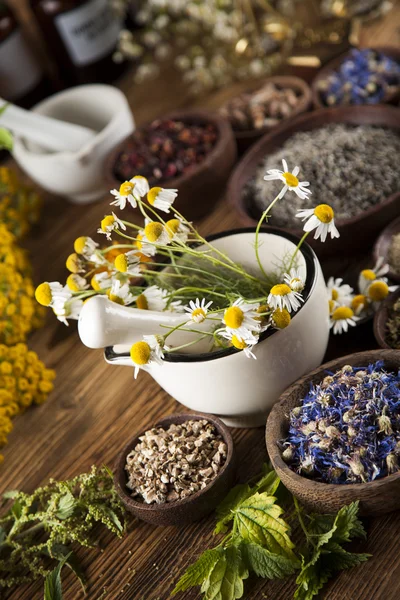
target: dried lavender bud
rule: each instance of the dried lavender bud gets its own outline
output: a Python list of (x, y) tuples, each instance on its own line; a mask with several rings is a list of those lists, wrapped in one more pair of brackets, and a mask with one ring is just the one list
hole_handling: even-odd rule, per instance
[(185, 498), (205, 487), (211, 482), (221, 469), (226, 460), (227, 448), (225, 443), (212, 424), (205, 420), (187, 421), (181, 424), (171, 424), (168, 429), (156, 428), (147, 431), (140, 437), (137, 445), (127, 456), (125, 468), (128, 476), (127, 486), (132, 492), (132, 496), (142, 498), (146, 504), (170, 502)]
[[(400, 455), (400, 419), (398, 413), (398, 406), (400, 402), (400, 373), (385, 372), (383, 360), (365, 367), (346, 366), (335, 373), (331, 373), (320, 384), (312, 385), (301, 405), (292, 410), (289, 416), (290, 426), (287, 438), (281, 441), (279, 445), (287, 463), (296, 472), (320, 481), (339, 483), (356, 483), (374, 480), (385, 476), (400, 469), (397, 457)], [(321, 402), (321, 397), (330, 397), (330, 402)]]

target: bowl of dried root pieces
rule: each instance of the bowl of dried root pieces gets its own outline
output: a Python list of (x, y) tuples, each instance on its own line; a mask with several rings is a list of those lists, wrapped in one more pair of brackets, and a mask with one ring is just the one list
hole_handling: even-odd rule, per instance
[(236, 465), (233, 441), (228, 428), (216, 416), (201, 414), (177, 414), (165, 418), (138, 434), (128, 442), (119, 455), (114, 472), (116, 489), (126, 509), (140, 519), (156, 525), (181, 525), (198, 520), (212, 512), (234, 482)]
[(266, 445), (272, 465), (282, 482), (307, 508), (320, 513), (335, 513), (340, 507), (355, 501), (360, 501), (360, 515), (379, 515), (400, 509), (400, 423), (398, 417), (398, 408), (400, 401), (400, 351), (382, 349), (357, 353), (337, 359), (323, 365), (300, 379), (285, 392), (270, 413), (266, 428)]

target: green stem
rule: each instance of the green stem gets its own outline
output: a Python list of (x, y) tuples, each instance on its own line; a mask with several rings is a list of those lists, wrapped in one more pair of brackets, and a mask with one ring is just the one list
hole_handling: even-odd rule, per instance
[(272, 202), (266, 209), (263, 213), (257, 225), (255, 236), (255, 252), (258, 265), (263, 275), (268, 279), (269, 277), (263, 268), (259, 254), (259, 233), (264, 219), (266, 220), (269, 213), (279, 198), (279, 193)]
[(291, 259), (291, 261), (288, 268), (288, 272), (289, 274), (292, 267), (293, 267), (294, 261), (302, 245), (306, 239), (310, 232), (305, 232), (302, 237), (296, 248), (296, 249)]

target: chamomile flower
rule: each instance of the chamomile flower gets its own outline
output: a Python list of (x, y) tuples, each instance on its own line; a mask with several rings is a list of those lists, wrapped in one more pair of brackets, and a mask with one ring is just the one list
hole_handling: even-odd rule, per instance
[(128, 252), (119, 254), (115, 259), (114, 264), (115, 267), (119, 272), (128, 274), (134, 276), (138, 276), (141, 274), (140, 265), (140, 258), (136, 249)]
[(255, 304), (247, 304), (243, 298), (238, 298), (232, 305), (225, 310), (223, 318), (223, 323), (225, 324), (227, 332), (231, 333), (243, 339), (255, 332), (260, 331), (260, 323), (257, 311), (259, 305)]
[(168, 310), (172, 312), (178, 312), (182, 310), (181, 303), (180, 301), (174, 301), (168, 304), (169, 293), (165, 290), (154, 285), (145, 289), (139, 296), (135, 297), (136, 307), (143, 310), (161, 311), (165, 311), (168, 305)]
[(242, 337), (227, 330), (225, 330), (220, 333), (221, 337), (223, 337), (229, 341), (232, 345), (234, 347), (239, 350), (242, 350), (247, 357), (250, 358), (256, 359), (256, 357), (252, 351), (253, 347), (258, 343), (258, 337), (250, 333)]
[(122, 284), (120, 280), (116, 279), (113, 282), (111, 287), (109, 291), (109, 299), (114, 302), (121, 305), (127, 305), (131, 304), (134, 300), (134, 296), (130, 292), (129, 284), (127, 283)]
[(178, 189), (166, 189), (159, 187), (153, 187), (148, 191), (147, 195), (147, 199), (150, 205), (169, 214), (170, 208), (174, 201), (177, 196)]
[(354, 311), (350, 307), (346, 306), (338, 306), (332, 313), (330, 319), (330, 328), (332, 328), (334, 334), (340, 334), (343, 332), (347, 332), (349, 326), (355, 326), (357, 321), (359, 320), (359, 317), (355, 316)]
[(89, 285), (84, 277), (82, 277), (78, 274), (70, 274), (67, 279), (66, 282), (68, 289), (73, 292), (78, 292), (86, 289), (90, 286)]
[(84, 273), (85, 271), (85, 261), (78, 254), (74, 253), (72, 253), (67, 257), (66, 264), (66, 268), (72, 273)]
[(358, 294), (353, 297), (351, 301), (350, 306), (356, 315), (359, 316), (361, 312), (362, 312), (368, 309), (369, 307), (370, 302), (368, 298), (363, 294)]
[(54, 313), (57, 317), (58, 320), (68, 326), (68, 319), (78, 320), (83, 305), (83, 301), (78, 298), (72, 298), (66, 299), (58, 298), (54, 303), (52, 307)]
[(197, 298), (195, 302), (192, 300), (190, 301), (188, 306), (184, 307), (184, 310), (190, 314), (190, 319), (188, 322), (198, 323), (202, 323), (206, 318), (208, 310), (212, 303), (212, 301), (207, 302), (204, 298), (201, 301)]
[(164, 356), (163, 350), (166, 349), (162, 342), (159, 338), (163, 336), (144, 336), (144, 339), (133, 344), (130, 351), (130, 356), (132, 361), (135, 366), (134, 377), (136, 380), (140, 369), (146, 370), (150, 365), (154, 363), (162, 365), (163, 364), (162, 360)]
[(360, 293), (365, 294), (367, 289), (371, 284), (375, 280), (379, 279), (387, 283), (387, 278), (383, 276), (388, 273), (389, 269), (389, 265), (384, 262), (385, 259), (383, 257), (379, 257), (373, 269), (366, 269), (362, 270), (359, 276), (358, 284)]
[[(157, 253), (157, 249), (155, 245), (147, 242), (145, 238), (145, 234), (144, 230), (139, 230), (136, 236), (135, 244), (139, 252), (145, 256), (149, 257), (149, 258), (153, 256)], [(152, 222), (146, 219), (146, 224)]]
[(162, 223), (155, 221), (148, 221), (144, 229), (144, 237), (142, 243), (144, 247), (147, 244), (152, 244), (155, 246), (167, 246), (171, 240), (165, 227)]
[(289, 172), (288, 166), (286, 160), (282, 159), (283, 170), (277, 169), (268, 170), (266, 175), (264, 176), (264, 180), (268, 181), (275, 180), (280, 180), (285, 184), (278, 196), (279, 199), (283, 197), (288, 190), (295, 192), (300, 199), (306, 199), (312, 192), (308, 189), (309, 183), (308, 181), (300, 182), (297, 176), (300, 170), (298, 166), (295, 167), (292, 172)]
[(107, 240), (111, 240), (111, 233), (114, 231), (119, 229), (126, 230), (126, 227), (122, 221), (113, 213), (110, 215), (105, 216), (101, 222), (101, 227), (96, 232), (106, 235)]
[(306, 219), (303, 229), (305, 232), (315, 231), (314, 239), (322, 238), (320, 239), (324, 243), (329, 232), (332, 239), (340, 237), (340, 235), (334, 223), (334, 211), (328, 204), (321, 204), (313, 209), (304, 209), (299, 211), (296, 215), (296, 217), (301, 218), (304, 222)]
[(289, 325), (291, 321), (291, 317), (289, 311), (285, 308), (282, 309), (278, 308), (274, 310), (271, 316), (271, 321), (273, 326), (278, 329), (284, 329)]
[(62, 284), (58, 282), (44, 282), (37, 287), (35, 291), (35, 297), (38, 303), (45, 307), (53, 306), (54, 302), (59, 298), (64, 299), (68, 299), (73, 295), (70, 291), (67, 286), (62, 286)]
[(96, 291), (106, 290), (110, 289), (113, 283), (113, 279), (111, 274), (107, 271), (105, 271), (100, 273), (96, 273), (91, 280), (91, 284), (92, 288)]
[(343, 284), (343, 278), (338, 278), (330, 277), (327, 283), (327, 287), (330, 297), (332, 301), (341, 305), (350, 305), (353, 296), (353, 288), (347, 284)]
[(302, 278), (298, 269), (292, 268), (289, 273), (284, 273), (284, 281), (293, 291), (298, 292), (302, 292), (305, 286), (305, 282)]
[(293, 311), (297, 311), (300, 307), (302, 302), (304, 301), (300, 293), (292, 290), (290, 286), (286, 283), (274, 285), (271, 289), (267, 301), (269, 306), (273, 309), (279, 308), (281, 310), (285, 308), (290, 312)]
[(166, 222), (165, 227), (169, 236), (172, 241), (180, 241), (185, 243), (189, 237), (190, 229), (184, 222), (181, 218), (177, 217)]
[(377, 308), (380, 302), (381, 302), (388, 296), (390, 292), (395, 291), (399, 286), (389, 286), (386, 279), (374, 279), (370, 284), (365, 290), (365, 293), (369, 301), (373, 304), (374, 308)]
[(89, 237), (85, 236), (81, 236), (75, 240), (74, 245), (74, 250), (78, 255), (82, 255), (85, 259), (90, 261), (94, 254), (99, 244)]
[(134, 176), (131, 180), (123, 182), (120, 186), (119, 190), (114, 189), (110, 192), (116, 199), (110, 204), (117, 206), (122, 210), (125, 209), (127, 202), (134, 208), (136, 208), (138, 199), (143, 197), (149, 192), (149, 185), (146, 178), (141, 176)]

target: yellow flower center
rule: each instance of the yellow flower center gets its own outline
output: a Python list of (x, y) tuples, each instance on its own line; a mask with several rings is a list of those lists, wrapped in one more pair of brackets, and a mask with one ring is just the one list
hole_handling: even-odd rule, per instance
[(323, 223), (327, 224), (331, 222), (333, 220), (334, 216), (334, 212), (332, 208), (328, 205), (326, 204), (320, 204), (314, 209), (314, 213), (317, 218)]
[(82, 267), (82, 263), (79, 257), (76, 253), (72, 253), (74, 254), (69, 255), (66, 261), (66, 266), (68, 270), (72, 273), (79, 273)]
[(201, 320), (202, 321), (206, 318), (206, 314), (203, 308), (197, 308), (192, 311), (191, 315), (193, 319), (199, 319), (200, 316)]
[(368, 301), (365, 295), (361, 294), (354, 296), (351, 303), (351, 309), (356, 310), (367, 305)]
[(98, 291), (103, 288), (101, 286), (97, 280), (96, 275), (94, 275), (91, 280), (91, 283), (90, 281), (92, 288), (96, 291)]
[(142, 294), (138, 296), (136, 300), (136, 306), (138, 309), (147, 310), (148, 310), (148, 302), (146, 296), (143, 294)]
[(240, 338), (234, 335), (233, 335), (231, 339), (232, 345), (236, 348), (240, 350), (242, 350), (246, 348), (247, 346), (243, 339)]
[(74, 249), (77, 254), (83, 254), (85, 247), (87, 238), (86, 236), (82, 236), (78, 238), (77, 238), (74, 243)]
[(112, 227), (115, 221), (114, 217), (112, 215), (108, 215), (103, 218), (101, 222), (101, 227), (102, 231), (107, 233), (109, 227)]
[(346, 306), (342, 306), (335, 309), (332, 315), (332, 319), (336, 321), (348, 319), (353, 317), (354, 313), (352, 309)]
[(151, 354), (151, 350), (150, 345), (143, 341), (139, 341), (132, 345), (130, 352), (131, 359), (135, 364), (140, 366), (145, 365), (149, 362)]
[(175, 236), (174, 235), (178, 232), (180, 224), (180, 221), (177, 219), (172, 219), (168, 221), (167, 221), (165, 226), (168, 234), (171, 239)]
[(232, 329), (238, 329), (242, 325), (244, 318), (244, 314), (242, 310), (237, 306), (233, 306), (228, 308), (225, 312), (224, 317), (225, 325)]
[(154, 205), (155, 202), (159, 193), (163, 190), (162, 189), (161, 187), (154, 187), (150, 189), (147, 195), (147, 197), (149, 204)]
[(141, 249), (143, 244), (142, 244), (141, 240), (143, 239), (143, 234), (137, 234), (136, 241), (136, 245), (139, 250)]
[(389, 295), (389, 290), (388, 286), (385, 282), (381, 281), (375, 281), (368, 287), (368, 295), (372, 301), (379, 302), (385, 299)]
[(74, 292), (79, 292), (81, 288), (80, 287), (78, 283), (77, 278), (75, 274), (70, 274), (67, 279), (66, 282), (67, 285), (70, 290)]
[(127, 196), (132, 193), (133, 190), (135, 186), (135, 184), (131, 182), (127, 181), (125, 181), (125, 182), (121, 184), (119, 190), (119, 194), (122, 196)]
[(115, 259), (114, 263), (115, 267), (118, 271), (123, 273), (127, 272), (128, 266), (128, 262), (125, 254), (121, 252)]
[(124, 302), (122, 298), (117, 295), (110, 293), (109, 294), (109, 298), (111, 301), (121, 305), (124, 305)]
[(52, 294), (51, 289), (48, 283), (44, 283), (40, 284), (36, 289), (35, 293), (35, 297), (38, 303), (44, 306), (49, 306), (52, 300)]
[(255, 319), (256, 320), (261, 322), (265, 317), (267, 315), (263, 314), (266, 313), (270, 310), (268, 305), (264, 304), (265, 305), (260, 305), (257, 309), (257, 314), (261, 316), (256, 316)]
[(277, 309), (273, 312), (272, 317), (275, 325), (278, 329), (282, 329), (287, 327), (290, 324), (291, 318), (290, 314), (287, 309)]
[(299, 185), (299, 181), (297, 177), (291, 173), (287, 172), (286, 172), (282, 174), (284, 175), (283, 176), (287, 185), (290, 187), (296, 187)]
[(376, 274), (373, 270), (369, 269), (364, 269), (366, 270), (362, 270), (361, 273), (362, 277), (369, 281), (372, 281), (376, 279)]
[(280, 296), (284, 296), (292, 292), (291, 288), (286, 284), (278, 284), (274, 286), (271, 289), (270, 293), (273, 295)]
[(152, 222), (148, 224), (147, 224), (144, 231), (145, 231), (145, 235), (148, 240), (148, 241), (153, 243), (157, 241), (159, 239), (163, 232), (163, 225), (160, 223), (156, 222)]
[(333, 300), (329, 300), (329, 310), (330, 314), (334, 311), (335, 305), (335, 301)]
[(332, 293), (331, 296), (333, 301), (336, 301), (338, 299), (339, 295), (338, 291), (336, 289), (332, 289)]

